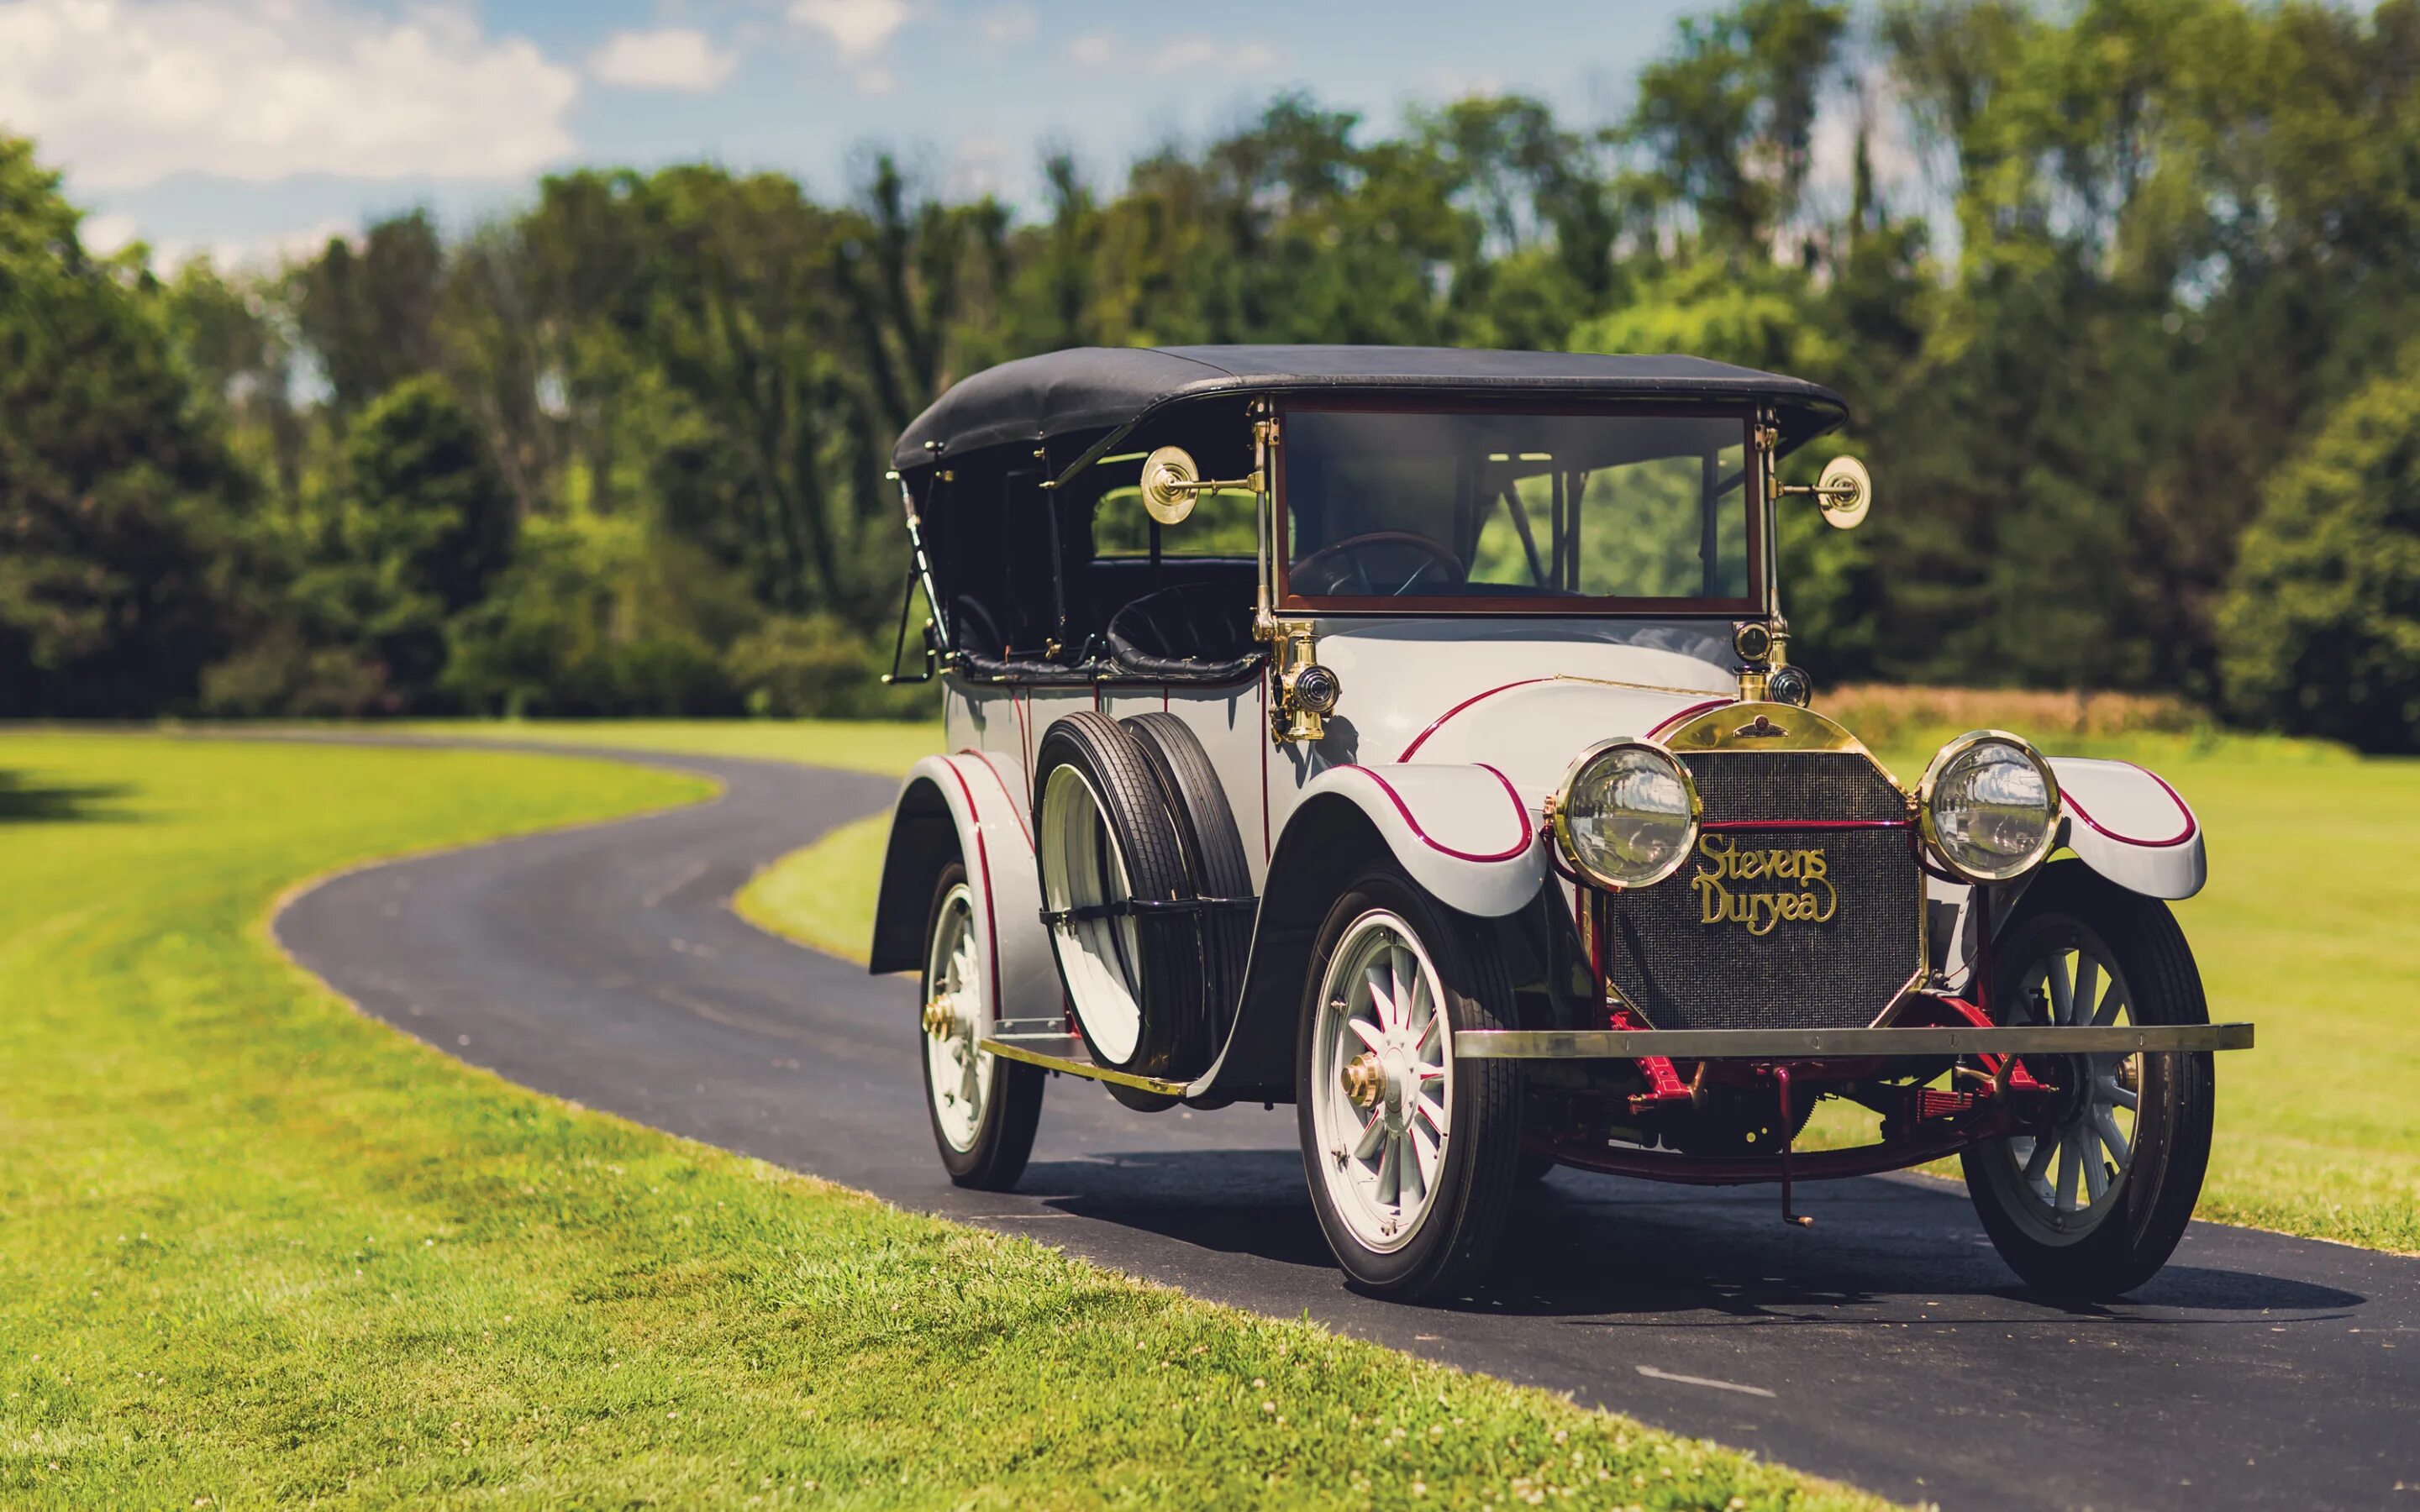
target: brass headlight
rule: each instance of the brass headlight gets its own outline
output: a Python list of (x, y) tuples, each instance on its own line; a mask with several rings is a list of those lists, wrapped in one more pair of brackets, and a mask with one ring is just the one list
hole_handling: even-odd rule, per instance
[(1645, 740), (1625, 738), (1605, 742), (1583, 753), (1570, 767), (1553, 805), (1552, 828), (1559, 849), (1575, 869), (1601, 886), (1617, 888), (1646, 887), (1668, 878), (1684, 863), (1696, 840), (1702, 808), (1688, 769), (1665, 748)]
[(1951, 872), (1973, 884), (2012, 881), (2045, 859), (2055, 841), (2060, 798), (2055, 775), (2040, 754), (2021, 737), (2002, 732), (1978, 730), (1946, 744), (1927, 769), (1918, 790), (1918, 821), (1924, 840), (1934, 856)]

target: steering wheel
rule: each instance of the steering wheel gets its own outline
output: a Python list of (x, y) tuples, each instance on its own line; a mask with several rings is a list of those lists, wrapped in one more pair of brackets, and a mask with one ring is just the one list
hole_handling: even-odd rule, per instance
[[(1292, 563), (1288, 571), (1288, 592), (1310, 596), (1395, 596), (1404, 594), (1424, 577), (1436, 573), (1448, 586), (1466, 582), (1466, 570), (1459, 558), (1445, 546), (1419, 532), (1397, 530), (1369, 532), (1323, 547)], [(1391, 548), (1399, 548), (1424, 558), (1389, 589), (1377, 586), (1371, 556), (1391, 554)]]

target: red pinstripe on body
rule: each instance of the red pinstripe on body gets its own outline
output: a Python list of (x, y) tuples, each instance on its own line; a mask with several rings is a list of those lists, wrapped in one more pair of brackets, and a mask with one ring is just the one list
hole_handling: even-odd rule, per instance
[(1728, 696), (1711, 699), (1685, 708), (1670, 716), (1648, 732), (1648, 739), (1658, 739), (1668, 730), (1700, 714), (1733, 703), (1737, 701)]
[(996, 914), (993, 899), (993, 891), (982, 823), (969, 786), (954, 762), (945, 758), (944, 764), (959, 785), (976, 838), (979, 866), (983, 879), (987, 934), (985, 950), (992, 984), (991, 1004), (995, 1018), (1001, 1016), (1001, 999)]
[(1507, 861), (1526, 853), (1535, 841), (1535, 832), (1527, 809), (1507, 779), (1493, 766), (1481, 765), (1499, 782), (1513, 808), (1521, 828), (1521, 840), (1502, 852), (1483, 855), (1461, 851), (1441, 842), (1427, 834), (1395, 788), (1375, 771), (1362, 765), (1353, 764), (1335, 767), (1330, 770), (1356, 772), (1373, 780), (1388, 797), (1413, 834), (1430, 848), (1453, 858), (1481, 863)]
[(1398, 763), (1408, 762), (1426, 741), (1450, 721), (1472, 706), (1499, 693), (1519, 687), (1553, 681), (1552, 677), (1534, 677), (1498, 686), (1471, 696), (1449, 709), (1421, 732), (1405, 747), (1397, 759)]
[(1769, 829), (1854, 829), (1881, 828), (1902, 829), (1912, 826), (1908, 820), (1840, 820), (1804, 819), (1800, 820), (1741, 820), (1704, 822), (1699, 828), (1708, 831)]
[(2118, 841), (2151, 848), (2164, 848), (2182, 844), (2192, 840), (2197, 831), (2197, 823), (2190, 809), (2171, 786), (2156, 773), (2131, 763), (2122, 763), (2155, 781), (2175, 804), (2183, 819), (2184, 827), (2173, 837), (2158, 840), (2146, 839), (2124, 835), (2111, 829), (2094, 819), (2072, 795), (2061, 789), (2062, 803), (2091, 828), (2104, 836)]
[(954, 754), (972, 757), (982, 762), (1008, 800), (1011, 810), (1017, 820), (1018, 826), (1025, 839), (1030, 853), (1034, 847), (1033, 836), (1026, 819), (1024, 802), (1015, 795), (992, 763), (987, 753), (974, 748), (965, 748)]

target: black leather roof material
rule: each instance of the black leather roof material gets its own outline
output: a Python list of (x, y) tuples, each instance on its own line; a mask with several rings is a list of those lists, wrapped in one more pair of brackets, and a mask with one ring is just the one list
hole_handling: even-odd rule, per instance
[(1769, 402), (1780, 411), (1785, 451), (1839, 425), (1847, 419), (1847, 403), (1832, 390), (1805, 380), (1698, 358), (1368, 346), (1205, 346), (1157, 347), (1078, 347), (1016, 360), (975, 374), (957, 383), (908, 425), (894, 449), (893, 465), (903, 471), (1000, 443), (1123, 429), (1166, 404), (1219, 394), (1339, 392), (1492, 394), (1526, 392), (1554, 397), (1675, 398)]

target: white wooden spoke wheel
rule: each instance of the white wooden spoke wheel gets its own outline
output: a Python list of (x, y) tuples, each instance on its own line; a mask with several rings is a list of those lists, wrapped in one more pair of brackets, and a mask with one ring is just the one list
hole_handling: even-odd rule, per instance
[(1321, 1159), (1317, 1163), (1335, 1213), (1360, 1244), (1373, 1252), (1389, 1253), (1410, 1242), (1431, 1212), (1441, 1186), (1454, 1115), (1451, 1032), (1435, 967), (1411, 927), (1393, 912), (1374, 909), (1353, 921), (1332, 954), (1319, 992), (1311, 1081)]
[[(2211, 1057), (2208, 1052), (2140, 1052), (2119, 1055), (2027, 1056), (2021, 1062), (2047, 1089), (2032, 1128), (1968, 1149), (1960, 1156), (1976, 1210), (1996, 1250), (2031, 1287), (2061, 1300), (2095, 1301), (2121, 1295), (2149, 1279), (2167, 1259), (2189, 1224), (2207, 1165), (2214, 1094)], [(1994, 1002), (2004, 1023), (2155, 1027), (2208, 1023), (2206, 998), (2183, 936), (2164, 903), (2125, 891), (2072, 861), (2057, 861), (2030, 885), (1996, 937)]]
[[(2043, 1133), (2009, 1138), (2000, 1152), (2016, 1176), (2013, 1187), (2021, 1215), (2029, 1217), (2047, 1242), (2082, 1237), (2114, 1209), (2133, 1163), (2142, 1067), (2140, 1055), (2067, 1057), (2056, 1121)], [(2079, 932), (2054, 942), (2019, 978), (2020, 1001), (2028, 1004), (2026, 1022), (2103, 1026), (2133, 1024), (2127, 985), (2105, 946), (2090, 934)]]
[(977, 1143), (998, 1072), (995, 1057), (977, 1049), (983, 1011), (971, 889), (960, 881), (943, 895), (929, 940), (923, 1024), (933, 1119), (937, 1134), (953, 1150), (971, 1151)]

